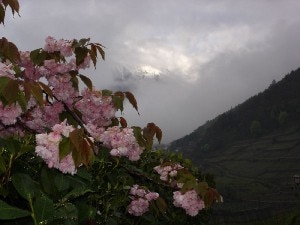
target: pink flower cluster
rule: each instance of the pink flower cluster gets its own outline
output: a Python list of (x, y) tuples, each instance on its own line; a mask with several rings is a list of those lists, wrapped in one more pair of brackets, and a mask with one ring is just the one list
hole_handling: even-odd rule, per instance
[(133, 215), (136, 216), (140, 216), (142, 215), (149, 210), (149, 202), (153, 200), (156, 200), (159, 196), (159, 194), (155, 192), (151, 192), (142, 188), (139, 187), (139, 185), (133, 185), (133, 187), (131, 187), (130, 193), (130, 197), (132, 200), (128, 207), (128, 212)]
[(42, 158), (45, 161), (49, 168), (55, 168), (59, 170), (64, 173), (74, 174), (77, 172), (76, 169), (73, 158), (71, 153), (64, 157), (63, 159), (59, 160), (59, 144), (63, 137), (69, 137), (69, 133), (75, 129), (73, 127), (66, 124), (66, 121), (63, 122), (52, 127), (52, 132), (48, 133), (36, 134), (36, 143), (37, 145), (35, 149), (36, 154)]
[(0, 121), (1, 121), (3, 125), (12, 125), (16, 123), (17, 121), (17, 117), (21, 116), (22, 110), (18, 103), (10, 105), (4, 106), (3, 105), (1, 101), (0, 102)]
[(128, 157), (130, 161), (135, 161), (139, 160), (144, 148), (140, 147), (136, 140), (135, 135), (134, 137), (133, 129), (129, 128), (125, 128), (121, 129), (116, 126), (108, 128), (105, 132), (103, 132), (100, 136), (100, 140), (103, 144), (105, 146), (109, 148), (111, 148), (110, 154), (113, 156), (124, 156)]
[(199, 212), (201, 210), (204, 208), (205, 208), (204, 201), (200, 198), (195, 190), (190, 190), (183, 194), (179, 191), (173, 192), (173, 199), (174, 199), (173, 203), (175, 207), (180, 207), (184, 209), (188, 215), (192, 216), (196, 216)]
[(113, 104), (112, 99), (110, 96), (103, 96), (101, 92), (99, 91), (91, 90), (86, 88), (82, 92), (82, 99), (77, 102), (76, 101), (75, 108), (76, 108), (82, 113), (82, 117), (83, 121), (87, 124), (93, 124), (99, 127), (107, 126), (111, 124), (111, 120), (114, 116), (115, 118), (116, 109)]
[(72, 85), (71, 76), (68, 74), (63, 74), (65, 75), (57, 76), (53, 76), (48, 79), (49, 83), (49, 86), (52, 87), (52, 91), (55, 96), (58, 100), (62, 101), (68, 105), (70, 107), (72, 107), (72, 104), (74, 100), (74, 98), (78, 96), (78, 92), (76, 91)]
[(25, 68), (22, 75), (24, 76), (24, 78), (31, 80), (36, 80), (40, 79), (43, 73), (42, 72), (43, 70), (38, 67), (35, 66), (32, 62), (30, 56), (30, 52), (28, 51), (24, 51), (26, 52), (20, 52), (20, 56), (21, 60), (19, 64), (21, 67)]
[(59, 119), (59, 115), (64, 109), (62, 103), (58, 102), (54, 102), (54, 103), (50, 105), (50, 104), (44, 106), (43, 108), (39, 107), (35, 107), (33, 108), (25, 121), (25, 124), (30, 128), (38, 132), (45, 132), (45, 129), (48, 129), (52, 127), (60, 121)]
[(177, 176), (177, 171), (184, 168), (180, 164), (176, 163), (173, 164), (164, 165), (162, 165), (154, 167), (154, 169), (159, 175), (160, 173), (160, 179), (164, 181), (171, 182), (173, 178)]
[(10, 79), (15, 79), (14, 75), (13, 66), (11, 63), (4, 63), (0, 62), (0, 77), (4, 76), (7, 77), (12, 78)]
[(64, 57), (68, 57), (72, 55), (73, 54), (72, 49), (72, 41), (67, 41), (63, 39), (57, 40), (50, 36), (49, 35), (46, 39), (46, 43), (44, 47), (44, 50), (47, 52), (52, 53), (57, 51), (61, 53)]

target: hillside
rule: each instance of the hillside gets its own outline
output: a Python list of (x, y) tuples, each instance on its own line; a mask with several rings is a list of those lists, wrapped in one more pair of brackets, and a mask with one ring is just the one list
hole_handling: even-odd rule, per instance
[(195, 157), (198, 154), (209, 151), (215, 151), (232, 145), (234, 142), (251, 138), (258, 138), (262, 136), (267, 135), (275, 131), (279, 130), (283, 131), (292, 125), (299, 124), (300, 118), (300, 68), (284, 77), (281, 81), (277, 82), (273, 81), (269, 87), (264, 91), (250, 98), (245, 102), (207, 122), (190, 134), (180, 139), (173, 141), (170, 146), (170, 149), (180, 151), (184, 151), (184, 154)]
[(214, 174), (218, 189), (224, 197), (226, 203), (221, 206), (222, 210), (237, 210), (257, 208), (281, 203), (285, 204), (299, 202), (299, 198), (295, 197), (295, 186), (292, 176), (300, 173), (300, 68), (284, 77), (281, 81), (272, 83), (266, 90), (250, 98), (245, 102), (209, 121), (190, 134), (171, 143), (169, 149), (181, 152), (186, 156), (192, 159), (201, 171), (208, 172)]

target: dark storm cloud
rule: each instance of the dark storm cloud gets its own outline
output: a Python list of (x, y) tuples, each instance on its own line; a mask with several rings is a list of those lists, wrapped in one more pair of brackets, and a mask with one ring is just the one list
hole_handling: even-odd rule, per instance
[(22, 50), (41, 47), (46, 36), (51, 35), (57, 38), (72, 38), (91, 37), (92, 41), (99, 42), (106, 46), (107, 61), (99, 63), (96, 72), (92, 69), (88, 72), (92, 77), (97, 87), (132, 91), (138, 100), (141, 117), (129, 106), (124, 112), (131, 125), (137, 124), (143, 126), (148, 122), (155, 122), (164, 130), (164, 142), (168, 142), (189, 133), (208, 120), (238, 104), (267, 87), (273, 79), (280, 80), (284, 75), (300, 66), (300, 30), (300, 16), (299, 18), (300, 0), (224, 0), (220, 1), (200, 0), (166, 0), (162, 1), (118, 0), (114, 1), (94, 0), (81, 1), (77, 0), (33, 0), (29, 1), (21, 0), (21, 17), (7, 18), (5, 27), (0, 27), (1, 36), (5, 36), (10, 40), (16, 42)]

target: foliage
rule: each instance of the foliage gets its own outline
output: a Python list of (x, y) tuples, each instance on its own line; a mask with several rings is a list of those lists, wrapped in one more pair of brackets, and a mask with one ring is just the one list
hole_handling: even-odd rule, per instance
[(250, 126), (250, 131), (252, 136), (257, 137), (261, 135), (262, 131), (262, 127), (260, 122), (256, 120), (252, 121), (252, 122)]
[[(160, 142), (162, 138), (161, 129), (153, 123), (148, 123), (145, 128), (135, 127), (128, 127), (125, 117), (116, 117), (117, 110), (123, 111), (123, 104), (126, 98), (137, 111), (137, 101), (131, 92), (114, 92), (107, 90), (97, 90), (90, 79), (80, 72), (93, 64), (95, 68), (98, 59), (105, 59), (104, 46), (98, 43), (92, 43), (89, 38), (77, 40), (57, 40), (49, 36), (44, 47), (28, 52), (20, 52), (15, 45), (3, 37), (0, 42), (0, 224), (69, 224), (82, 224), (86, 225), (97, 224), (200, 224), (209, 218), (209, 208), (216, 200), (221, 202), (221, 197), (215, 189), (213, 179), (201, 174), (191, 163), (180, 155), (152, 149), (154, 137)], [(19, 13), (19, 5), (17, 0), (0, 0), (0, 23), (4, 23), (6, 7), (10, 7), (13, 13)], [(86, 86), (83, 90), (79, 89), (81, 81)]]

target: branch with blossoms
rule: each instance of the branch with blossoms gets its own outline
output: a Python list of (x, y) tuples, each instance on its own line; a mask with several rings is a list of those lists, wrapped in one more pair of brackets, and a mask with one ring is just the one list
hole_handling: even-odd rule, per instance
[[(162, 137), (162, 130), (155, 123), (148, 123), (146, 127), (128, 127), (125, 117), (117, 117), (116, 113), (124, 110), (124, 101), (128, 100), (138, 113), (137, 101), (131, 92), (114, 92), (107, 90), (97, 90), (88, 76), (83, 75), (82, 71), (93, 65), (96, 69), (96, 61), (105, 59), (104, 46), (98, 43), (91, 43), (89, 38), (74, 40), (55, 39), (49, 35), (43, 48), (25, 52), (21, 51), (11, 42), (4, 37), (0, 39), (0, 191), (0, 223), (13, 220), (17, 222), (26, 221), (25, 224), (102, 224), (143, 224), (148, 223), (150, 216), (155, 224), (167, 224), (177, 221), (182, 224), (188, 221), (198, 220), (215, 201), (221, 201), (221, 196), (203, 179), (198, 179), (189, 166), (168, 158), (167, 154), (163, 153), (166, 160), (161, 158), (162, 154), (152, 149), (155, 137), (160, 144)], [(19, 12), (18, 0), (0, 0), (0, 23), (4, 23), (5, 9), (9, 6), (14, 14)]]

